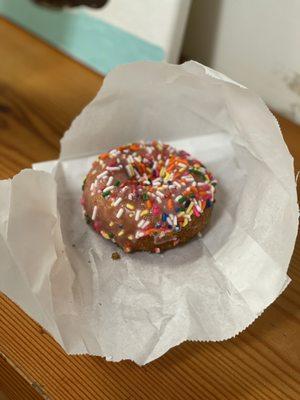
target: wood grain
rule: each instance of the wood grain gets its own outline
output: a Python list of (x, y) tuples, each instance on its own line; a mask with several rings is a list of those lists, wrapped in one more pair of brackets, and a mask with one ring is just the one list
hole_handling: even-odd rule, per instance
[[(31, 386), (26, 379), (22, 375), (14, 366), (10, 365), (4, 357), (0, 355), (0, 393), (5, 393), (8, 399), (15, 400), (19, 399), (26, 400), (42, 400), (44, 397), (39, 393), (40, 389), (33, 381)], [(0, 399), (2, 399), (1, 394)]]
[(96, 94), (102, 83), (102, 77), (94, 73), (48, 46), (41, 43), (33, 37), (24, 33), (7, 22), (0, 19), (0, 123), (0, 159), (5, 161), (0, 164), (0, 178), (11, 177), (23, 168), (30, 167), (32, 163), (56, 158), (59, 151), (59, 140), (74, 118), (82, 109)]
[[(193, 399), (216, 400), (247, 399), (271, 400), (275, 399), (296, 400), (300, 399), (300, 331), (299, 316), (300, 294), (300, 244), (299, 239), (288, 271), (293, 281), (277, 301), (273, 304), (244, 332), (234, 339), (217, 343), (207, 343), (189, 342), (172, 349), (161, 358), (144, 367), (139, 367), (131, 362), (109, 363), (99, 357), (83, 356), (68, 356), (40, 326), (33, 321), (5, 296), (0, 295), (0, 351), (31, 385), (50, 399), (56, 400), (93, 399)], [(57, 157), (59, 149), (59, 139), (72, 120), (93, 97), (101, 85), (103, 78), (78, 64), (7, 22), (0, 19), (0, 178), (7, 178), (36, 162)], [(279, 117), (281, 127), (290, 150), (295, 158), (296, 168), (300, 170), (300, 127)], [(15, 393), (13, 399), (28, 399)], [(11, 385), (19, 385), (13, 379)], [(5, 375), (9, 381), (10, 372)]]

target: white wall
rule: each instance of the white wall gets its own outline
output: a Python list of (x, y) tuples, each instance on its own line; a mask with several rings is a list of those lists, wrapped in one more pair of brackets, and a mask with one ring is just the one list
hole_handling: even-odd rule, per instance
[(300, 123), (300, 0), (194, 0), (188, 24), (183, 51), (185, 57), (195, 59), (224, 73), (258, 93), (271, 107), (299, 123)]
[(187, 19), (190, 7), (191, 0), (110, 0), (105, 7), (96, 10), (88, 7), (84, 8), (86, 12), (105, 21), (154, 44), (161, 46), (165, 53), (165, 59), (172, 63), (176, 63), (179, 57)]

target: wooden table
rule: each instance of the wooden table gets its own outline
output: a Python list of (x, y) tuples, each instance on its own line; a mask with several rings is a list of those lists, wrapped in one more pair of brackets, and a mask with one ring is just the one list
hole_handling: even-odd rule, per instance
[[(83, 356), (68, 356), (43, 329), (26, 315), (4, 295), (0, 295), (0, 389), (12, 399), (38, 399), (43, 397), (55, 400), (98, 399), (205, 399), (250, 399), (268, 400), (273, 399), (300, 400), (300, 326), (299, 322), (300, 288), (299, 281), (300, 241), (298, 240), (288, 274), (294, 279), (285, 292), (247, 330), (234, 339), (219, 343), (185, 343), (171, 350), (161, 358), (143, 367), (139, 367), (132, 362), (109, 363), (99, 357)], [(101, 85), (101, 77), (0, 18), (0, 179), (8, 178), (35, 162), (53, 159), (58, 156), (60, 138), (72, 120), (93, 97)], [(291, 153), (295, 156), (296, 169), (300, 170), (300, 127), (282, 118), (278, 118)]]

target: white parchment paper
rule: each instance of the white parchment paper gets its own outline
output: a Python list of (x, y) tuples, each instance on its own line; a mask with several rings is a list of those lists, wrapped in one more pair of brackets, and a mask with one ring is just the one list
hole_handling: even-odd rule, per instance
[[(60, 158), (57, 162), (35, 165), (33, 170), (25, 170), (12, 179), (0, 182), (0, 289), (43, 326), (71, 354), (85, 353), (103, 356), (110, 360), (131, 359), (140, 364), (148, 363), (185, 340), (216, 341), (235, 336), (255, 320), (277, 297), (289, 282), (287, 271), (297, 232), (298, 212), (292, 159), (283, 140), (278, 123), (261, 100), (247, 89), (216, 72), (194, 62), (178, 66), (161, 63), (144, 62), (119, 67), (108, 75), (100, 92), (75, 120), (63, 139)], [(111, 255), (116, 245), (97, 236), (84, 222), (79, 202), (82, 182), (96, 154), (115, 146), (135, 140), (160, 139), (190, 153), (204, 162), (218, 179), (217, 198), (210, 227), (202, 238), (197, 238), (184, 246), (159, 255), (145, 253), (123, 254), (120, 261), (112, 261)]]

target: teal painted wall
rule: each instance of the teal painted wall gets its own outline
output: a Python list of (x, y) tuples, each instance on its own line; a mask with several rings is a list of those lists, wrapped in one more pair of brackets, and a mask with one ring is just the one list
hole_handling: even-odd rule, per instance
[(163, 49), (138, 37), (98, 19), (86, 13), (81, 8), (75, 11), (61, 10), (54, 10), (40, 7), (33, 4), (28, 0), (0, 0), (0, 14), (19, 24), (34, 33), (38, 35), (61, 50), (96, 70), (105, 74), (117, 65), (142, 60), (147, 60), (160, 61), (164, 59), (164, 53)]

